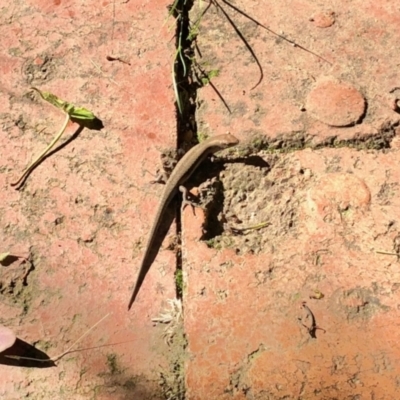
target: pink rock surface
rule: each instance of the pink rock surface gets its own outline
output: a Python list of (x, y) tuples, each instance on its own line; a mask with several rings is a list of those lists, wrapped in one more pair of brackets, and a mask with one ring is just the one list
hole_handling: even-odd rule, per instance
[[(202, 57), (198, 61), (211, 70), (220, 68), (220, 75), (212, 81), (230, 109), (224, 105), (210, 84), (200, 91), (197, 123), (201, 132), (217, 134), (228, 130), (256, 148), (263, 139), (271, 148), (258, 154), (261, 159), (239, 166), (227, 165), (223, 182), (225, 202), (222, 208), (226, 222), (222, 239), (214, 238), (211, 244), (220, 250), (206, 248), (196, 243), (202, 235), (202, 217), (185, 214), (186, 271), (188, 286), (184, 305), (189, 357), (186, 366), (187, 398), (192, 399), (372, 398), (389, 399), (397, 396), (399, 336), (394, 322), (400, 299), (397, 286), (399, 278), (396, 255), (398, 209), (397, 190), (400, 171), (397, 164), (399, 114), (392, 110), (392, 89), (397, 86), (396, 57), (388, 54), (400, 37), (391, 2), (342, 2), (334, 6), (335, 23), (322, 30), (309, 19), (322, 11), (310, 2), (274, 2), (254, 1), (235, 5), (265, 25), (314, 53), (307, 52), (272, 35), (230, 8), (223, 5), (252, 47), (263, 70), (264, 78), (256, 88), (252, 89), (260, 76), (258, 65), (222, 14), (211, 9), (202, 21), (203, 27), (197, 41)], [(362, 123), (347, 128), (328, 126), (309, 113), (307, 98), (314, 88), (328, 76), (335, 82), (345, 82), (356, 99), (345, 108), (335, 108), (328, 98), (315, 97), (315, 106), (330, 112), (342, 112), (341, 122), (356, 122), (364, 111), (364, 97), (367, 107)], [(301, 301), (306, 301), (323, 331), (317, 330), (315, 339), (299, 321)], [(242, 237), (226, 233), (238, 220), (246, 227), (269, 221), (269, 226)], [(298, 150), (286, 155), (270, 156), (273, 148)], [(314, 150), (302, 148), (332, 146), (338, 148)], [(323, 293), (323, 298), (315, 300), (315, 293)]]
[[(197, 191), (204, 197), (215, 195), (212, 208), (193, 214), (188, 207), (182, 217), (182, 244), (169, 251), (174, 235), (166, 239), (130, 313), (126, 308), (162, 188), (148, 184), (159, 165), (159, 150), (175, 146), (177, 129), (171, 73), (175, 53), (175, 20), (167, 20), (169, 1), (131, 0), (119, 2), (18, 0), (1, 6), (0, 105), (2, 156), (0, 160), (0, 250), (17, 256), (8, 266), (0, 265), (0, 324), (9, 327), (25, 342), (51, 357), (60, 354), (108, 313), (106, 318), (52, 368), (23, 368), (0, 356), (0, 397), (9, 400), (27, 398), (102, 400), (182, 398), (191, 399), (393, 399), (398, 397), (400, 340), (397, 322), (400, 302), (398, 256), (400, 249), (399, 181), (400, 117), (397, 109), (399, 21), (397, 3), (390, 1), (339, 1), (326, 7), (316, 2), (255, 0), (231, 3), (279, 35), (273, 34), (222, 1), (210, 5), (197, 27), (196, 19), (209, 3), (194, 1), (190, 16), (192, 29), (198, 27), (195, 71), (205, 70), (206, 76), (189, 77), (193, 83), (212, 80), (190, 99), (195, 115), (181, 124), (188, 136), (196, 127), (199, 135), (232, 133), (244, 143), (230, 153), (229, 160), (200, 170), (204, 185)], [(32, 85), (93, 111), (104, 122), (103, 130), (84, 130), (35, 169), (20, 192), (9, 186), (30, 161), (48, 144), (64, 120), (59, 111), (29, 93)], [(167, 346), (164, 327), (151, 321), (163, 314), (168, 300), (175, 297), (176, 252), (182, 250), (184, 335)], [(320, 328), (313, 335), (303, 324), (305, 300)], [(70, 123), (64, 138), (74, 136), (78, 126)], [(346, 85), (321, 87), (326, 78)], [(248, 45), (240, 39), (225, 14), (229, 15)], [(107, 55), (129, 62), (107, 61)]]
[(0, 352), (2, 352), (7, 349), (11, 347), (15, 342), (16, 341), (16, 337), (12, 330), (4, 326), (0, 325)]
[(316, 26), (320, 28), (327, 28), (331, 26), (335, 23), (335, 13), (332, 11), (320, 11), (310, 18), (310, 21)]
[[(202, 217), (187, 215), (186, 250), (191, 259), (186, 266), (188, 286), (185, 302), (185, 324), (188, 340), (187, 385), (190, 399), (219, 398), (298, 398), (344, 398), (354, 396), (384, 398), (396, 396), (397, 386), (399, 347), (396, 343), (400, 338), (395, 322), (399, 302), (398, 281), (400, 277), (395, 256), (377, 253), (384, 250), (391, 253), (399, 233), (397, 223), (399, 204), (394, 192), (400, 172), (396, 165), (397, 153), (360, 155), (358, 150), (341, 149), (335, 173), (326, 173), (330, 163), (337, 155), (336, 148), (316, 151), (307, 150), (285, 156), (281, 161), (288, 173), (279, 179), (276, 174), (279, 164), (269, 173), (283, 193), (291, 184), (295, 189), (291, 198), (276, 199), (274, 206), (261, 201), (253, 206), (259, 209), (259, 222), (269, 217), (272, 222), (278, 212), (282, 224), (286, 221), (288, 227), (286, 235), (273, 223), (259, 232), (268, 243), (252, 248), (258, 255), (240, 254), (241, 249), (231, 237), (232, 248), (206, 255), (206, 248), (196, 243), (200, 235)], [(315, 316), (317, 325), (327, 331), (317, 330), (315, 339), (298, 320), (302, 301), (306, 301)], [(390, 370), (382, 371), (382, 363), (393, 366)], [(314, 298), (316, 292), (324, 295), (320, 300)], [(237, 200), (246, 211), (245, 201)], [(246, 176), (234, 178), (238, 183)], [(390, 169), (390, 178), (383, 177)], [(192, 261), (197, 253), (199, 262)], [(248, 234), (247, 243), (253, 239)]]

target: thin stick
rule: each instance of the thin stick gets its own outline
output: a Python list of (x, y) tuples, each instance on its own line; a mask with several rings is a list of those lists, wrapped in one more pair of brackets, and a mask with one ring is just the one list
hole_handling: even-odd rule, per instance
[(332, 65), (332, 63), (316, 53), (310, 50), (280, 34), (274, 31), (270, 28), (262, 24), (232, 4), (226, 0), (222, 0), (222, 2), (236, 11), (241, 14), (272, 34), (282, 39), (291, 44), (295, 47), (297, 47), (309, 53), (326, 62), (331, 65)]
[(91, 58), (90, 60), (94, 67), (98, 70), (100, 74), (106, 78), (111, 82), (118, 86), (120, 86), (120, 84), (118, 83), (113, 79), (107, 76), (106, 75), (103, 71), (100, 66), (95, 63)]
[(12, 186), (17, 186), (32, 170), (34, 168), (42, 161), (45, 156), (54, 146), (61, 137), (65, 130), (67, 126), (70, 119), (70, 118), (69, 114), (66, 114), (66, 118), (64, 123), (60, 131), (55, 137), (52, 141), (42, 153), (25, 169), (21, 176), (17, 181), (10, 184)]
[(4, 355), (4, 358), (5, 357), (18, 360), (28, 360), (40, 362), (56, 362), (67, 354), (70, 353), (72, 348), (80, 341), (86, 336), (98, 325), (110, 315), (110, 313), (109, 313), (103, 317), (87, 331), (82, 335), (64, 352), (56, 356), (49, 359), (41, 359), (26, 357), (14, 355)]
[(378, 254), (388, 255), (399, 256), (399, 254), (397, 253), (388, 252), (384, 251), (374, 251)]
[(178, 48), (178, 50), (173, 61), (172, 68), (172, 79), (173, 87), (175, 94), (177, 105), (179, 112), (182, 116), (182, 109), (181, 104), (178, 87), (177, 86), (175, 70), (176, 57), (177, 57), (179, 50)]
[(254, 51), (246, 39), (238, 28), (234, 22), (225, 10), (216, 0), (213, 0), (213, 4), (222, 11), (222, 12), (227, 20), (246, 47), (252, 56), (258, 67), (260, 73), (260, 77), (257, 83), (250, 89), (252, 90), (256, 88), (262, 81), (264, 77), (263, 68)]
[(113, 7), (112, 14), (113, 12), (112, 28), (111, 42), (113, 41), (114, 37), (115, 20), (115, 0), (113, 2)]
[(267, 222), (263, 222), (256, 225), (242, 228), (230, 227), (231, 230), (235, 233), (243, 232), (247, 230), (258, 230), (263, 228), (271, 224), (269, 221), (265, 221)]

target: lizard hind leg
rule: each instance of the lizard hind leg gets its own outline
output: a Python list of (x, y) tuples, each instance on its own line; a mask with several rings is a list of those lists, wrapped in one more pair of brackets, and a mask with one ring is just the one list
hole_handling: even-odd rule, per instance
[(198, 198), (195, 200), (190, 199), (194, 197), (189, 191), (187, 188), (181, 185), (180, 187), (179, 185), (179, 190), (182, 194), (182, 204), (181, 209), (182, 213), (183, 211), (187, 205), (191, 205), (194, 214), (195, 216), (195, 209), (196, 207), (200, 208), (204, 208), (199, 204)]

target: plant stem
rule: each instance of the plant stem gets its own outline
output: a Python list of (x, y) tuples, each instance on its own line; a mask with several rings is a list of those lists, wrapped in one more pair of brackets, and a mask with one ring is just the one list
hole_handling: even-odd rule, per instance
[(70, 119), (70, 117), (68, 113), (66, 113), (66, 118), (64, 123), (60, 131), (54, 138), (52, 141), (42, 153), (26, 168), (19, 179), (11, 184), (11, 186), (17, 186), (32, 170), (34, 168), (42, 161), (45, 156), (54, 146), (61, 137), (65, 130), (67, 126)]

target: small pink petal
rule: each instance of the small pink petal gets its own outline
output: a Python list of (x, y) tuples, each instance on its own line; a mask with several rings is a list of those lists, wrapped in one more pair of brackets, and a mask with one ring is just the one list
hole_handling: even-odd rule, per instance
[(14, 344), (16, 340), (16, 336), (12, 330), (4, 326), (0, 325), (0, 352), (1, 352), (9, 348)]

